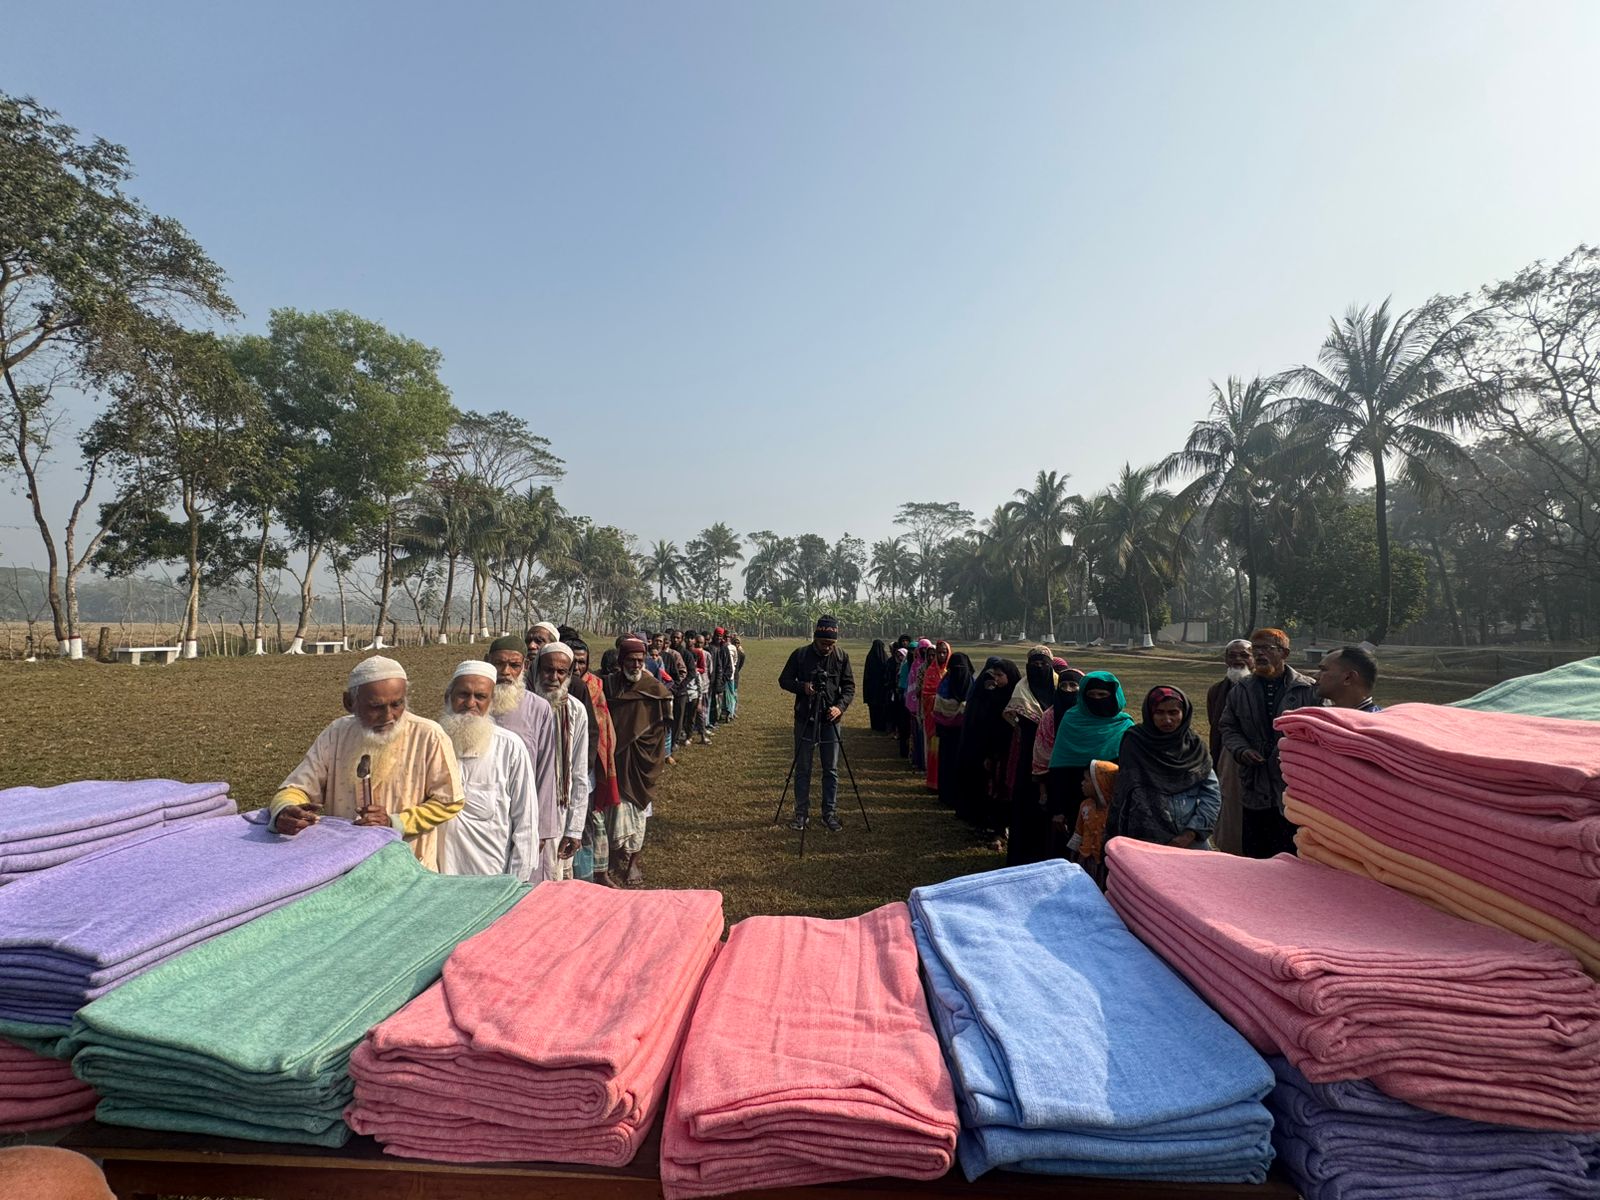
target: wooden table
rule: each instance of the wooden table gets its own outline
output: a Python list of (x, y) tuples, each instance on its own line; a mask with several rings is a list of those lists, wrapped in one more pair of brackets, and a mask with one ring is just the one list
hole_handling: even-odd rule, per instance
[[(157, 1196), (253, 1197), (262, 1200), (659, 1200), (659, 1133), (653, 1133), (629, 1167), (613, 1168), (531, 1163), (463, 1166), (401, 1159), (386, 1155), (371, 1138), (356, 1137), (339, 1150), (155, 1132), (89, 1123), (70, 1133), (58, 1144), (100, 1160), (118, 1200), (152, 1200)], [(919, 1200), (931, 1196), (956, 1200), (1090, 1200), (1293, 1200), (1297, 1193), (1277, 1168), (1263, 1185), (1193, 1185), (1038, 1176), (993, 1172), (971, 1185), (956, 1171), (937, 1181), (874, 1179), (841, 1184), (738, 1193), (749, 1200)]]

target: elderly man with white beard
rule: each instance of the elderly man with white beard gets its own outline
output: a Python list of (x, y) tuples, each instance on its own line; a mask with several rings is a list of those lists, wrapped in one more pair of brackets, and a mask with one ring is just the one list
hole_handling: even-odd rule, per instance
[(538, 831), (538, 798), (531, 761), (520, 736), (494, 722), (488, 714), (497, 680), (497, 668), (482, 660), (466, 660), (457, 666), (448, 685), (439, 724), (452, 741), (460, 766), (465, 797), (463, 809), (442, 833), (440, 872), (451, 875), (509, 874), (524, 882), (536, 883), (545, 878), (539, 856)]
[(557, 878), (574, 879), (575, 855), (580, 846), (586, 825), (589, 799), (588, 760), (588, 718), (584, 704), (570, 693), (573, 652), (564, 642), (556, 641), (541, 646), (535, 665), (535, 690), (551, 705), (555, 715), (556, 749), (557, 805), (561, 815), (563, 832), (557, 851)]
[(521, 737), (532, 761), (539, 800), (539, 828), (541, 877), (555, 879), (558, 862), (558, 844), (563, 833), (562, 814), (557, 803), (558, 789), (556, 771), (558, 753), (556, 723), (552, 706), (529, 685), (529, 658), (520, 640), (513, 634), (492, 641), (485, 658), (497, 669), (497, 683), (489, 714), (497, 723)]
[(402, 664), (381, 655), (362, 660), (351, 672), (341, 700), (347, 714), (327, 725), (274, 795), (270, 808), (271, 827), (280, 835), (293, 836), (317, 821), (322, 813), (363, 825), (390, 825), (400, 832), (423, 866), (438, 871), (438, 829), (460, 812), (464, 802), (460, 771), (451, 742), (439, 725), (407, 710), (408, 680)]

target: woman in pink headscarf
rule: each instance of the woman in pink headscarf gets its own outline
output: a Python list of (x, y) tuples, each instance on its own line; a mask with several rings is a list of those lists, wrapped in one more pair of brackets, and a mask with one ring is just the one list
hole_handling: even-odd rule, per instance
[(909, 714), (911, 727), (911, 748), (909, 759), (912, 770), (920, 771), (925, 768), (925, 736), (921, 713), (921, 680), (932, 655), (933, 643), (925, 637), (916, 644), (903, 700)]
[(932, 656), (923, 673), (920, 689), (921, 703), (920, 712), (924, 738), (926, 769), (925, 774), (925, 787), (934, 792), (939, 791), (938, 774), (939, 752), (933, 714), (939, 686), (946, 672), (952, 651), (949, 643), (939, 639), (934, 645)]

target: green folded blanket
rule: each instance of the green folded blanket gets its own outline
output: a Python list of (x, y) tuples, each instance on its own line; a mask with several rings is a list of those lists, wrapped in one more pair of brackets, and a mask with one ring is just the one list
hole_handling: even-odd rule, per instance
[(1454, 706), (1478, 710), (1505, 712), (1531, 716), (1600, 721), (1600, 657), (1591, 657), (1536, 674), (1518, 677), (1499, 683), (1469, 698), (1454, 702)]
[(184, 953), (79, 1010), (68, 1043), (75, 1073), (102, 1094), (96, 1117), (111, 1124), (338, 1147), (350, 1136), (340, 1116), (353, 1090), (347, 1070), (350, 1052), (369, 1028), (386, 1018), (434, 982), (456, 944), (486, 928), (528, 891), (509, 876), (443, 877), (421, 867), (407, 848), (398, 844), (382, 849), (335, 883)]

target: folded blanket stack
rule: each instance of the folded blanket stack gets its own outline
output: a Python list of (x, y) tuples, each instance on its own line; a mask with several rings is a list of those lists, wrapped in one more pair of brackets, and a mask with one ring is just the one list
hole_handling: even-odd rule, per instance
[(616, 891), (577, 881), (542, 883), (491, 928), (458, 946), (444, 966), (442, 981), (370, 1031), (350, 1059), (355, 1091), (345, 1118), (357, 1132), (374, 1135), (392, 1155), (464, 1162), (538, 1160), (619, 1166), (631, 1161), (665, 1100), (666, 1079), (723, 929), (721, 895), (712, 891)]
[(1464, 700), (1453, 702), (1452, 707), (1535, 716), (1594, 721), (1600, 721), (1600, 655), (1580, 660), (1539, 673), (1506, 680)]
[(918, 957), (906, 904), (893, 903), (850, 920), (828, 920), (790, 916), (752, 917), (735, 926), (706, 983), (679, 1057), (663, 1131), (661, 1161), (662, 1194), (672, 1200), (769, 1187), (794, 1187), (874, 1176), (933, 1179), (950, 1171), (960, 1129), (952, 1087), (918, 974)]
[(1268, 1059), (1280, 1082), (1266, 1100), (1275, 1117), (1274, 1142), (1280, 1158), (1305, 1200), (1503, 1200), (1510, 1197), (1589, 1198), (1600, 1196), (1600, 1139), (1593, 1135), (1522, 1130), (1451, 1117), (1420, 1109), (1386, 1095), (1368, 1081), (1312, 1084), (1283, 1057)]
[(405, 845), (392, 842), (329, 885), (204, 943), (121, 985), (78, 1012), (68, 1044), (75, 1073), (103, 1096), (95, 1115), (103, 1122), (155, 1129), (338, 1147), (350, 1134), (340, 1117), (351, 1096), (348, 1057), (365, 1032), (433, 984), (453, 947), (504, 914), (527, 889), (508, 876), (444, 877), (423, 868)]
[(1305, 857), (1381, 879), (1449, 911), (1560, 945), (1577, 955), (1592, 972), (1600, 972), (1600, 738), (1589, 723), (1410, 703), (1376, 714), (1339, 710), (1304, 710), (1280, 718), (1282, 766), (1290, 788), (1285, 813), (1303, 829), (1300, 846)]
[(63, 1036), (76, 1011), (92, 1000), (188, 949), (328, 884), (397, 839), (395, 831), (327, 820), (288, 840), (244, 819), (234, 817), (183, 824), (33, 876), (0, 890), (0, 1023), (53, 1027)]
[(18, 787), (0, 790), (0, 885), (145, 836), (164, 827), (237, 813), (225, 782), (187, 784), (162, 778), (133, 781), (82, 781), (48, 788)]
[(1171, 964), (1263, 1053), (1280, 1053), (1314, 1083), (1368, 1078), (1387, 1094), (1427, 1109), (1485, 1122), (1583, 1132), (1600, 1130), (1600, 988), (1567, 951), (1448, 915), (1365, 878), (1285, 855), (1262, 861), (1158, 847), (1121, 838), (1108, 843), (1109, 897), (1132, 930)]
[(0, 1132), (21, 1132), (65, 1126), (90, 1119), (97, 1099), (93, 1090), (75, 1077), (66, 1063), (39, 1054), (7, 1041), (0, 1040)]
[[(910, 906), (933, 1014), (953, 1076), (962, 1123), (958, 1157), (969, 1180), (999, 1166), (1031, 1172), (1204, 1182), (1261, 1182), (1271, 1161), (1270, 1116), (1261, 1101), (1274, 1082), (1272, 1073), (1260, 1056), (1124, 926), (1087, 873), (1055, 860), (960, 878), (912, 892)], [(1199, 859), (1222, 857), (1173, 851)]]

